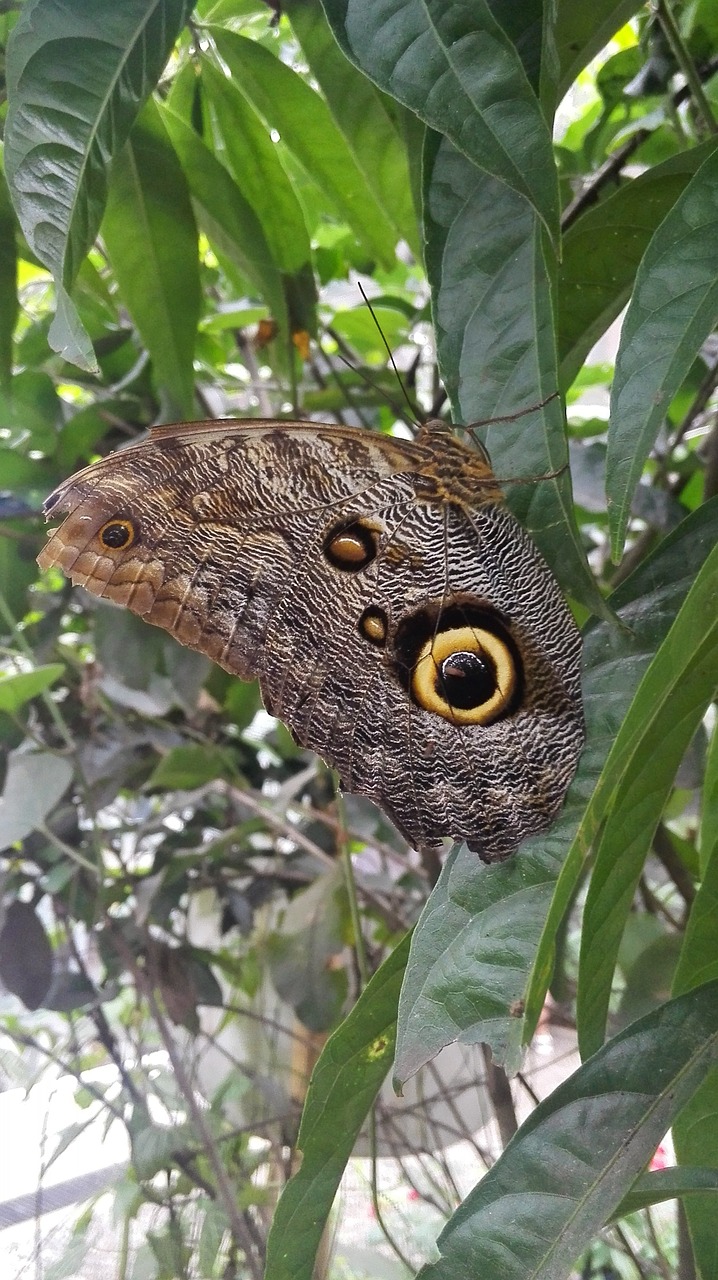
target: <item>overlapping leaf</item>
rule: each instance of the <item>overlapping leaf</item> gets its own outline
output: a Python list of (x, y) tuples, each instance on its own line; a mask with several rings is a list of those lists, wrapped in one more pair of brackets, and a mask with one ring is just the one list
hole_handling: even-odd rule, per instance
[(55, 276), (58, 299), (57, 315), (50, 332), (50, 342), (69, 359), (88, 368), (95, 366), (91, 346), (68, 293), (98, 229), (105, 204), (108, 161), (122, 146), (145, 99), (153, 89), (178, 34), (192, 8), (192, 0), (101, 0), (89, 7), (83, 0), (30, 0), (23, 8), (8, 47), (7, 67), (9, 108), (5, 136), (7, 176), (20, 222), (31, 248)]
[(700, 1083), (718, 1053), (718, 983), (712, 983), (660, 1007), (616, 1037), (536, 1108), (497, 1162), (460, 1207), (438, 1239), (441, 1260), (420, 1270), (421, 1280), (453, 1280), (457, 1276), (490, 1276), (492, 1280), (564, 1280), (589, 1238), (611, 1216), (676, 1115)]
[(680, 761), (715, 692), (718, 675), (718, 616), (714, 607), (718, 596), (718, 548), (712, 549), (674, 623), (643, 678), (613, 746), (605, 772), (618, 780), (612, 788), (600, 784), (592, 804), (595, 822), (602, 811), (607, 813), (598, 845), (583, 916), (577, 1004), (577, 1022), (582, 1055), (589, 1056), (602, 1043), (618, 949), (639, 878)]
[[(387, 5), (367, 6), (363, 0), (324, 0), (324, 7), (337, 39), (346, 53), (373, 81), (415, 112), (430, 127), (447, 136), (469, 160), (529, 200), (553, 236), (558, 218), (557, 184), (549, 131), (517, 50), (494, 15), (494, 6), (482, 0), (448, 6), (441, 0), (391, 0)], [(527, 25), (533, 28), (535, 13), (530, 12)]]
[(703, 342), (718, 320), (718, 151), (711, 152), (650, 241), (637, 275), (633, 295), (624, 321), (611, 396), (611, 417), (606, 480), (614, 555), (620, 555), (635, 488), (669, 404), (681, 384)]

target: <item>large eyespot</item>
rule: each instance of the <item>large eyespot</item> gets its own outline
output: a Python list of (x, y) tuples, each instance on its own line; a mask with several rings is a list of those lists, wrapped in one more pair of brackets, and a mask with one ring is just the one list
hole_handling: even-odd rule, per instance
[(133, 522), (125, 518), (113, 518), (105, 523), (99, 531), (98, 536), (103, 546), (111, 550), (125, 549), (133, 544), (136, 538), (136, 528)]
[(357, 519), (331, 529), (325, 540), (324, 551), (328, 560), (335, 568), (352, 573), (363, 570), (375, 559), (378, 547), (378, 532), (365, 521)]
[(420, 651), (411, 679), (411, 691), (416, 702), (426, 710), (434, 712), (455, 723), (488, 725), (502, 715), (511, 704), (516, 690), (517, 674), (513, 654), (503, 639), (493, 632), (468, 626), (445, 630), (427, 640)]

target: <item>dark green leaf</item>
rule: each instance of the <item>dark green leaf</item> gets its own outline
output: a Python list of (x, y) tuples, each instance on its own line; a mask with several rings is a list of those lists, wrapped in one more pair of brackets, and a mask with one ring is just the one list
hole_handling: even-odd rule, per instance
[(591, 806), (595, 824), (605, 817), (584, 909), (577, 1003), (577, 1023), (582, 1056), (589, 1056), (602, 1044), (618, 948), (643, 865), (681, 760), (714, 695), (718, 670), (718, 617), (714, 606), (718, 596), (718, 546), (708, 557), (666, 637), (642, 679), (609, 756)]
[(53, 965), (53, 952), (43, 926), (32, 906), (25, 902), (15, 901), (8, 904), (4, 914), (0, 912), (2, 927), (0, 931), (0, 979), (6, 988), (18, 997), (28, 1009), (35, 1010), (41, 1005), (50, 985)]
[(584, 213), (564, 235), (562, 260), (559, 267), (559, 290), (562, 303), (558, 323), (558, 339), (562, 386), (568, 389), (594, 344), (618, 315), (629, 299), (639, 264), (653, 233), (671, 209), (691, 178), (717, 144), (711, 141), (669, 159), (619, 187), (615, 193)]
[(583, 687), (588, 736), (578, 776), (586, 776), (585, 799), (562, 866), (538, 950), (527, 998), (527, 1025), (533, 1028), (539, 1015), (552, 970), (556, 932), (574, 894), (584, 864), (598, 832), (606, 795), (614, 794), (620, 780), (620, 772), (604, 768), (639, 681), (670, 628), (676, 614), (718, 538), (718, 501), (711, 502), (690, 516), (616, 592), (611, 601), (632, 632), (602, 632), (592, 628), (586, 636), (586, 663), (591, 666), (591, 654), (601, 655), (606, 681), (594, 687), (588, 679)]
[(623, 325), (611, 397), (611, 422), (607, 462), (607, 489), (614, 555), (620, 555), (634, 492), (645, 461), (671, 401), (705, 339), (718, 319), (718, 151), (714, 151), (704, 162), (652, 238), (639, 269), (633, 294)]
[(194, 398), (193, 354), (201, 301), (197, 252), (197, 232), (185, 178), (156, 107), (149, 103), (122, 151), (115, 157), (102, 232), (122, 295), (152, 358), (155, 378), (164, 395), (167, 413), (170, 417), (192, 417)]
[[(446, 7), (444, 0), (400, 0), (390, 6), (368, 6), (361, 0), (324, 0), (324, 8), (338, 42), (351, 60), (377, 84), (417, 114), (431, 128), (447, 136), (475, 166), (505, 183), (531, 203), (553, 236), (558, 218), (557, 182), (549, 131), (516, 49), (494, 17), (492, 6), (484, 0)], [(526, 26), (533, 28), (533, 14), (529, 14)], [(513, 40), (519, 34), (514, 25)]]
[(328, 1041), (313, 1072), (305, 1104), (297, 1145), (303, 1154), (301, 1166), (285, 1188), (275, 1212), (268, 1241), (265, 1280), (311, 1280), (317, 1249), (349, 1156), (361, 1128), (390, 1067), (393, 1055), (397, 1001), (408, 953), (408, 936), (393, 952), (370, 981), (354, 1008)]
[(18, 313), (17, 280), (17, 256), (15, 234), (16, 225), (2, 166), (2, 152), (0, 148), (0, 389), (9, 392), (13, 365), (13, 336)]
[(558, 58), (560, 63), (559, 100), (567, 92), (579, 73), (608, 43), (610, 39), (642, 6), (639, 0), (597, 0), (590, 5), (578, 4), (573, 0), (558, 0), (555, 29)]
[(682, 1106), (699, 1085), (718, 1050), (718, 983), (712, 983), (666, 1004), (617, 1036), (538, 1106), (522, 1126), (497, 1163), (470, 1194), (438, 1238), (441, 1260), (420, 1270), (421, 1280), (455, 1280), (455, 1276), (490, 1276), (492, 1280), (564, 1280), (588, 1240), (613, 1213)]
[(9, 110), (5, 136), (7, 176), (21, 225), (31, 247), (55, 277), (58, 294), (57, 315), (50, 341), (68, 359), (88, 368), (96, 367), (92, 350), (68, 294), (101, 221), (106, 192), (108, 161), (124, 143), (140, 108), (157, 81), (178, 34), (192, 8), (192, 0), (97, 0), (91, 7), (84, 0), (30, 0), (24, 6), (9, 43), (7, 61)]
[[(692, 1168), (676, 1168), (658, 1169), (640, 1177), (620, 1203), (612, 1215), (614, 1221), (643, 1209), (662, 1202), (707, 1191), (718, 1192), (718, 1170), (700, 1167)], [(715, 1200), (710, 1201), (715, 1207)]]
[(551, 271), (543, 251), (541, 224), (527, 203), (510, 189), (481, 172), (447, 141), (429, 134), (424, 159), (426, 262), (432, 293), (439, 365), (458, 420), (469, 422), (520, 413), (516, 421), (502, 422), (485, 434), (496, 474), (502, 479), (514, 476), (530, 482), (508, 485), (508, 498), (513, 510), (530, 531), (565, 586), (597, 612), (603, 606), (587, 566), (576, 523), (567, 473), (537, 482), (543, 474), (563, 468), (567, 457), (563, 415), (557, 398), (530, 412), (525, 412), (555, 393), (558, 383), (551, 294)]

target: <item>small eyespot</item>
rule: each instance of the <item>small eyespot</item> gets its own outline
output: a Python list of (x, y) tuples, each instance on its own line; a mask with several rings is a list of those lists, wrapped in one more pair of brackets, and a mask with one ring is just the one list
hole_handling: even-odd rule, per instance
[(411, 692), (418, 705), (457, 724), (489, 725), (509, 709), (517, 686), (516, 664), (510, 648), (500, 636), (488, 630), (471, 626), (449, 628), (429, 638), (420, 650), (411, 678)]
[(122, 518), (116, 518), (106, 522), (99, 531), (98, 536), (104, 547), (113, 550), (125, 549), (134, 543), (136, 536), (136, 527), (130, 520)]
[(367, 567), (376, 557), (378, 546), (378, 538), (377, 531), (357, 518), (350, 523), (339, 526), (330, 531), (325, 540), (324, 549), (326, 557), (335, 568), (351, 573), (360, 571)]
[(364, 611), (359, 620), (358, 628), (362, 636), (372, 644), (378, 647), (383, 647), (387, 641), (388, 625), (386, 613), (378, 607), (370, 606)]

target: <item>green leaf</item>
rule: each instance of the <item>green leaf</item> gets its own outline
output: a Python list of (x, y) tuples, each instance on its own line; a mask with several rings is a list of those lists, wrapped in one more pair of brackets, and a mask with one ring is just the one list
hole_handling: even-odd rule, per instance
[(326, 1031), (336, 1024), (347, 996), (347, 976), (344, 967), (337, 967), (332, 961), (344, 948), (346, 939), (347, 907), (345, 879), (340, 869), (335, 869), (318, 878), (306, 889), (294, 896), (285, 911), (280, 929), (273, 934), (268, 947), (269, 966), (273, 985), (280, 997), (294, 1009), (300, 1022), (312, 1031)]
[(396, 1074), (402, 1082), (453, 1041), (490, 1044), (494, 1057), (513, 1068), (519, 1062), (522, 1031), (521, 1002), (527, 998), (527, 1023), (537, 1019), (551, 972), (556, 932), (574, 890), (595, 831), (587, 805), (642, 674), (665, 637), (697, 573), (718, 538), (718, 499), (690, 516), (620, 588), (612, 599), (622, 625), (602, 622), (588, 628), (584, 641), (584, 706), (587, 742), (562, 813), (549, 832), (526, 841), (507, 863), (485, 866), (463, 848), (447, 862), (416, 928), (400, 1006)]
[(47, 752), (33, 752), (17, 751), (11, 753), (3, 794), (0, 800), (0, 850), (4, 849), (27, 836), (41, 824), (65, 792), (73, 777), (72, 765), (65, 759)]
[[(692, 1196), (705, 1191), (718, 1192), (718, 1169), (698, 1167), (657, 1169), (638, 1178), (631, 1189), (624, 1197), (612, 1215), (611, 1220), (616, 1221), (628, 1215), (662, 1202), (686, 1196)], [(710, 1199), (715, 1211), (715, 1201)]]
[(123, 150), (115, 157), (102, 233), (123, 298), (151, 356), (156, 381), (164, 394), (168, 416), (192, 417), (194, 400), (193, 354), (201, 302), (196, 228), (186, 181), (155, 104), (146, 107)]
[(236, 770), (231, 752), (213, 744), (208, 743), (203, 745), (186, 745), (173, 747), (160, 761), (145, 784), (148, 790), (191, 790), (201, 786), (217, 778), (236, 778)]
[(233, 263), (236, 267), (257, 289), (282, 332), (288, 332), (287, 308), (282, 274), (273, 259), (260, 221), (233, 178), (195, 131), (170, 109), (160, 108), (164, 123), (183, 167), (198, 221), (213, 246)]
[(704, 874), (710, 862), (718, 851), (718, 735), (714, 732), (711, 738), (705, 769), (703, 788), (701, 819), (699, 838), (700, 860), (701, 869)]
[(626, 756), (623, 749), (615, 755), (615, 744), (639, 681), (668, 633), (674, 619), (718, 537), (718, 499), (705, 505), (686, 519), (622, 585), (610, 600), (631, 632), (591, 628), (586, 634), (584, 652), (587, 672), (599, 655), (606, 674), (602, 685), (588, 677), (584, 685), (584, 705), (587, 727), (587, 740), (576, 781), (584, 780), (584, 799), (568, 850), (565, 854), (536, 957), (527, 996), (526, 1029), (528, 1034), (538, 1018), (553, 968), (555, 935), (574, 895), (584, 865), (598, 833), (608, 800), (616, 794)]
[[(708, 1166), (718, 1174), (718, 1070), (715, 1066), (707, 1074), (699, 1089), (676, 1118), (672, 1133), (676, 1155), (683, 1172), (688, 1174), (693, 1166)], [(692, 1196), (684, 1205), (698, 1274), (703, 1280), (711, 1280), (718, 1272), (718, 1236), (716, 1232), (716, 1203), (712, 1194)], [(714, 947), (715, 951), (715, 928), (714, 924)]]
[(244, 197), (254, 209), (269, 244), (273, 259), (284, 273), (298, 274), (307, 268), (311, 262), (309, 238), (302, 210), (292, 185), (278, 158), (277, 149), (264, 125), (242, 94), (237, 84), (227, 78), (208, 57), (202, 61), (202, 80), (216, 115), (222, 146), (217, 148), (219, 157), (232, 173)]
[(57, 284), (57, 318), (50, 331), (50, 341), (65, 357), (85, 368), (96, 368), (90, 345), (68, 293), (99, 227), (105, 203), (108, 161), (123, 146), (140, 107), (155, 86), (177, 36), (192, 9), (192, 0), (100, 0), (89, 6), (82, 0), (27, 0), (9, 40), (7, 56), (8, 114), (5, 136), (6, 169), (12, 197), (27, 241), (41, 262), (51, 270)]
[(551, 289), (551, 269), (544, 254), (541, 225), (528, 204), (507, 187), (483, 174), (446, 140), (428, 134), (424, 160), (426, 265), (431, 288), (439, 365), (458, 420), (469, 422), (520, 413), (516, 420), (501, 422), (484, 434), (499, 478), (517, 477), (530, 483), (508, 485), (507, 496), (513, 511), (530, 532), (565, 586), (597, 613), (604, 607), (587, 564), (575, 518), (568, 473), (540, 481), (549, 471), (561, 471), (567, 459), (563, 414), (557, 398), (530, 412), (525, 412), (557, 391), (558, 381)]
[(712, 983), (666, 1004), (626, 1029), (543, 1101), (524, 1123), (494, 1166), (462, 1204), (439, 1237), (440, 1261), (423, 1267), (417, 1275), (423, 1280), (453, 1280), (457, 1276), (490, 1276), (492, 1280), (564, 1280), (589, 1239), (614, 1212), (682, 1106), (699, 1085), (718, 1050), (718, 983)]
[(605, 816), (583, 914), (577, 1001), (577, 1026), (582, 1057), (593, 1053), (603, 1040), (616, 958), (627, 917), (653, 836), (673, 783), (676, 770), (713, 697), (718, 677), (718, 616), (714, 607), (718, 596), (718, 546), (709, 555), (667, 635), (643, 677), (607, 761), (593, 803), (595, 821)]
[[(417, 114), (431, 128), (445, 135), (472, 163), (529, 200), (553, 237), (558, 221), (557, 183), (550, 133), (515, 46), (495, 18), (488, 0), (448, 6), (441, 0), (395, 0), (389, 5), (367, 6), (363, 0), (324, 0), (324, 8), (337, 40), (349, 58), (377, 84)], [(533, 27), (533, 14), (526, 25)]]
[(593, 0), (591, 4), (577, 4), (575, 0), (558, 0), (555, 33), (558, 57), (560, 64), (560, 78), (557, 96), (559, 100), (566, 94), (580, 72), (606, 45), (614, 34), (642, 7), (641, 0)]
[(343, 220), (349, 225), (367, 252), (388, 268), (393, 264), (397, 237), (392, 225), (365, 179), (322, 97), (288, 66), (257, 42), (220, 28), (210, 27), (209, 31), (238, 88), (270, 128), (278, 132), (282, 141), (300, 162), (311, 179), (317, 183)]
[(15, 234), (16, 224), (2, 165), (2, 147), (0, 144), (0, 389), (9, 393), (12, 376), (13, 364), (13, 336), (18, 314), (17, 279), (17, 256)]
[(408, 937), (404, 939), (373, 976), (351, 1012), (329, 1039), (313, 1072), (303, 1112), (297, 1145), (303, 1155), (300, 1168), (287, 1184), (275, 1211), (268, 1241), (265, 1280), (311, 1280), (317, 1249), (348, 1159), (364, 1121), (392, 1063), (397, 1001), (408, 953)]
[[(716, 953), (716, 921), (718, 917), (718, 841), (711, 844), (701, 883), (692, 905), (674, 978), (673, 991), (678, 995), (718, 976), (718, 957)], [(682, 1168), (680, 1172), (688, 1176), (702, 1171), (690, 1167), (706, 1163), (712, 1167), (714, 1179), (718, 1180), (718, 1070), (714, 1069), (708, 1076), (698, 1092), (676, 1120), (673, 1131), (675, 1149)], [(706, 1278), (715, 1275), (718, 1267), (718, 1245), (715, 1228), (715, 1201), (711, 1195), (691, 1197), (685, 1208), (699, 1275)], [(715, 757), (718, 737), (714, 732), (711, 750)], [(707, 770), (706, 787), (710, 786)]]
[(37, 667), (32, 671), (0, 676), (0, 711), (12, 714), (16, 713), (20, 707), (54, 683), (64, 672), (64, 664), (56, 663)]
[(634, 492), (645, 461), (671, 400), (680, 386), (704, 340), (718, 319), (718, 150), (707, 158), (652, 238), (639, 269), (632, 298), (623, 325), (612, 390), (606, 481), (614, 556), (620, 555)]
[(412, 199), (407, 150), (400, 130), (392, 115), (396, 110), (364, 75), (356, 71), (340, 51), (321, 7), (308, 5), (302, 0), (291, 0), (283, 6), (311, 70), (325, 97), (334, 118), (352, 151), (366, 181), (387, 217), (391, 219), (397, 235), (407, 240), (418, 259), (421, 253), (417, 218)]
[(558, 320), (558, 340), (562, 387), (567, 388), (573, 382), (590, 350), (628, 302), (639, 264), (652, 235), (676, 202), (699, 167), (717, 146), (712, 140), (655, 166), (634, 180), (622, 184), (615, 193), (581, 215), (564, 234), (562, 260), (559, 266), (559, 289), (561, 304)]

